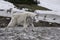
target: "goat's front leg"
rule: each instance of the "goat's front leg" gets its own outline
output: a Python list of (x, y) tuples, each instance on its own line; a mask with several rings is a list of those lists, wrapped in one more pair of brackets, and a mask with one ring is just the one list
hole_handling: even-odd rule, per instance
[(14, 18), (13, 17), (7, 27), (14, 27), (16, 24), (16, 19)]
[(9, 27), (14, 27), (16, 24), (16, 19), (12, 18), (10, 22), (6, 28), (5, 29), (7, 32)]

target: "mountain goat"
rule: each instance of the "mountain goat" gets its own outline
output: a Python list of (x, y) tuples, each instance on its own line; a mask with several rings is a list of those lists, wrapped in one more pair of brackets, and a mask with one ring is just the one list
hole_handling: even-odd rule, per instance
[(32, 12), (23, 12), (21, 13), (14, 13), (11, 18), (11, 20), (7, 27), (13, 27), (17, 25), (23, 25), (23, 29), (24, 28), (30, 27), (28, 26), (34, 27), (33, 22), (35, 20), (35, 16), (38, 15)]

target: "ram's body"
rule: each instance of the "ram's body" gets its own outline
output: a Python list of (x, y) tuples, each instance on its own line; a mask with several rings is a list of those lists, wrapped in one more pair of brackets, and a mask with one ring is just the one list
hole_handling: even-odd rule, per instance
[(13, 27), (17, 25), (23, 25), (23, 27), (26, 27), (30, 25), (34, 27), (33, 22), (33, 18), (37, 15), (35, 13), (29, 12), (23, 12), (21, 13), (15, 13), (13, 14), (10, 22), (7, 27)]

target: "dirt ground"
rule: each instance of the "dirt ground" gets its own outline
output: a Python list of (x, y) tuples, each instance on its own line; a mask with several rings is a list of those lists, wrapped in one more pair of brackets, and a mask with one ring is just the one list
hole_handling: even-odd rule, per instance
[[(37, 27), (41, 26), (42, 27), (60, 27), (60, 24), (55, 23), (49, 24), (48, 22), (40, 21), (38, 23), (34, 22), (34, 26)], [(2, 28), (7, 26), (11, 19), (10, 17), (4, 17), (0, 16), (0, 27), (2, 27)]]
[(6, 27), (7, 26), (11, 19), (10, 17), (4, 17), (0, 16), (0, 27)]

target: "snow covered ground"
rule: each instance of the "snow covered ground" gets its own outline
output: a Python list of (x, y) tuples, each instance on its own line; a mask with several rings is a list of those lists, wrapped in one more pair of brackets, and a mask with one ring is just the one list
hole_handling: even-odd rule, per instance
[(40, 4), (37, 5), (42, 6), (55, 11), (60, 11), (60, 0), (37, 0), (40, 1)]
[(3, 9), (5, 10), (16, 7), (11, 3), (6, 1), (0, 0), (0, 9)]
[(47, 21), (47, 22), (58, 23), (60, 24), (60, 12), (52, 11), (40, 10), (35, 10), (35, 13), (39, 14), (38, 20)]
[(11, 13), (7, 13), (6, 11), (0, 11), (0, 16), (7, 17), (11, 17)]

